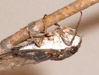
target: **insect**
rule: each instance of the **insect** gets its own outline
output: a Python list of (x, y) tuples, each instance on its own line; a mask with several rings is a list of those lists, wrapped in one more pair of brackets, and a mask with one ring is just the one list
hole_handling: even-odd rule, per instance
[[(48, 60), (56, 60), (54, 61), (62, 60), (71, 56), (77, 52), (79, 47), (80, 47), (81, 43), (81, 37), (77, 35), (77, 32), (78, 26), (80, 22), (79, 20), (77, 27), (75, 28), (77, 29), (73, 29), (69, 27), (63, 27), (59, 26), (54, 30), (56, 31), (50, 32), (46, 35), (48, 36), (45, 35), (39, 38), (36, 38), (36, 41), (32, 40), (34, 41), (31, 41), (27, 40), (15, 47), (11, 49), (11, 52), (0, 55), (0, 56), (2, 60), (0, 62), (1, 66), (0, 64), (1, 67), (2, 65), (9, 68), (9, 67), (12, 68), (18, 67), (29, 64), (37, 63)], [(40, 45), (38, 47), (38, 44), (34, 42), (37, 42), (38, 40)], [(81, 21), (81, 16), (80, 19)], [(7, 62), (7, 66), (6, 64)], [(82, 13), (81, 14), (82, 16)], [(34, 37), (33, 38), (34, 40)]]

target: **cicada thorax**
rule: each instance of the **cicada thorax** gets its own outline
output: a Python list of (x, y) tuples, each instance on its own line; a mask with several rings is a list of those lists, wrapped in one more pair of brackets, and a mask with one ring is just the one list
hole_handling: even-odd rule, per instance
[(73, 47), (63, 49), (59, 51), (54, 54), (51, 55), (54, 57), (51, 57), (51, 60), (55, 60), (56, 61), (65, 59), (73, 55), (78, 51), (78, 47), (73, 46)]

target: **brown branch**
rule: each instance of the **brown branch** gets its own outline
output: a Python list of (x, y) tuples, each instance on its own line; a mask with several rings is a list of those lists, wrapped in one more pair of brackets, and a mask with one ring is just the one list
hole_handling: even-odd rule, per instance
[[(70, 4), (69, 5), (62, 8), (56, 11), (51, 14), (50, 14), (47, 16), (46, 16), (44, 20), (46, 24), (45, 23), (46, 27), (47, 28), (60, 21), (78, 12), (94, 4), (99, 2), (99, 0), (78, 0)], [(29, 38), (29, 35), (27, 30), (27, 26), (23, 28), (14, 34), (7, 38), (1, 41), (0, 46), (0, 54), (10, 51), (10, 49), (14, 47), (16, 45), (25, 40)], [(40, 31), (44, 30), (43, 23), (42, 19), (40, 19), (36, 21), (35, 22), (33, 25), (32, 27), (31, 25), (32, 28), (40, 32)]]

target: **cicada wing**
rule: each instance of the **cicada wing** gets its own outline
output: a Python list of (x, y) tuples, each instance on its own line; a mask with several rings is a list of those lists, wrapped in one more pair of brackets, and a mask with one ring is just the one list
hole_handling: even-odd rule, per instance
[(41, 49), (38, 50), (34, 49), (36, 50), (32, 50), (28, 49), (29, 50), (18, 50), (12, 51), (8, 53), (6, 53), (2, 55), (0, 55), (1, 59), (0, 60), (0, 70), (13, 69), (21, 68), (22, 67), (26, 65), (38, 63), (49, 59), (51, 58), (51, 55), (49, 54), (50, 50), (39, 50)]
[(35, 63), (37, 63), (50, 59), (51, 56), (49, 52), (51, 50), (47, 50), (35, 49), (37, 50), (33, 49), (30, 49), (26, 50), (22, 50), (17, 53), (15, 53), (16, 56), (21, 57), (28, 59), (35, 60)]

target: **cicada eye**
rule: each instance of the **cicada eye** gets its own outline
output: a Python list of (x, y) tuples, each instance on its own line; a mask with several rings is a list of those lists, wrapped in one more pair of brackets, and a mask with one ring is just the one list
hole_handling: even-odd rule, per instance
[(72, 46), (70, 52), (73, 54), (77, 52), (78, 51), (78, 47), (73, 46), (73, 48)]

